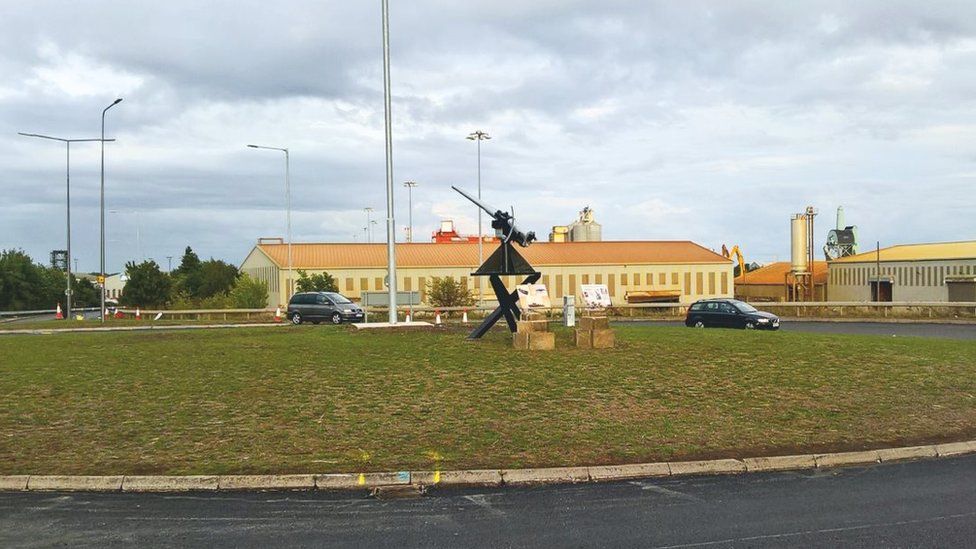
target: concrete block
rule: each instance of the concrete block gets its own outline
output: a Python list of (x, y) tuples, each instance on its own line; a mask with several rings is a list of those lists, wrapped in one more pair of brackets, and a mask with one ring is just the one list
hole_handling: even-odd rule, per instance
[(28, 490), (86, 491), (121, 491), (123, 482), (123, 476), (72, 476), (50, 475), (32, 475), (28, 484)]
[(590, 331), (600, 329), (609, 329), (609, 320), (607, 316), (582, 316), (578, 319), (579, 323), (579, 328), (583, 330)]
[(780, 456), (768, 457), (746, 458), (742, 460), (748, 472), (794, 470), (815, 468), (817, 465), (813, 455), (796, 455), (792, 456)]
[(524, 350), (529, 350), (529, 332), (517, 332), (513, 334), (513, 345), (515, 349)]
[(592, 332), (592, 347), (595, 349), (600, 349), (613, 348), (615, 343), (614, 332), (610, 329), (594, 329)]
[(502, 473), (497, 470), (472, 470), (468, 471), (440, 471), (439, 474), (432, 471), (411, 472), (411, 483), (429, 486), (437, 485), (450, 486), (497, 486), (502, 484)]
[(551, 483), (571, 483), (588, 482), (590, 478), (588, 468), (584, 467), (563, 467), (557, 468), (513, 469), (500, 471), (505, 484), (519, 485)]
[(576, 329), (575, 332), (576, 347), (583, 349), (588, 349), (592, 348), (592, 331), (588, 331), (580, 329)]
[(218, 487), (218, 476), (193, 475), (191, 476), (124, 476), (121, 490), (135, 492), (160, 492), (183, 491), (215, 491)]
[(314, 475), (310, 474), (296, 474), (294, 475), (234, 475), (220, 476), (218, 482), (218, 490), (313, 490), (316, 486)]
[(733, 459), (720, 459), (716, 460), (677, 462), (668, 462), (672, 475), (718, 474), (729, 474), (746, 472), (746, 465), (741, 461)]
[(861, 465), (874, 463), (878, 463), (880, 459), (877, 451), (862, 451), (860, 452), (849, 452), (835, 453), (816, 455), (815, 458), (818, 467), (829, 467), (849, 465)]
[(555, 349), (555, 334), (551, 332), (529, 332), (529, 350), (551, 350)]
[(545, 332), (549, 330), (548, 321), (544, 320), (519, 320), (517, 323), (517, 332)]
[(896, 448), (878, 450), (878, 455), (881, 461), (884, 462), (913, 459), (937, 457), (938, 454), (935, 445), (926, 445), (924, 446), (919, 446)]
[(0, 491), (20, 491), (27, 490), (29, 478), (29, 475), (7, 475), (5, 476), (0, 476)]
[(411, 473), (405, 472), (387, 472), (365, 473), (358, 474), (354, 473), (328, 474), (314, 475), (316, 488), (322, 490), (342, 490), (347, 489), (370, 488), (387, 485), (410, 484), (411, 480)]
[[(949, 443), (936, 445), (936, 451), (939, 456), (950, 456), (961, 455), (971, 453), (976, 453), (976, 441), (969, 441), (965, 442)], [(2, 486), (2, 481), (0, 481), (0, 486)]]
[(604, 466), (592, 466), (588, 468), (592, 481), (606, 481), (628, 479), (634, 479), (669, 476), (671, 474), (668, 463), (647, 463), (645, 464), (635, 464)]

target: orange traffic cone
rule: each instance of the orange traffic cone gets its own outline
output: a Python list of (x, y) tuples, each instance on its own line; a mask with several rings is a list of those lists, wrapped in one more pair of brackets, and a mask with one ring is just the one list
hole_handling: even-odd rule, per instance
[(279, 323), (282, 322), (281, 311), (280, 307), (277, 307), (275, 313), (274, 317), (274, 321)]
[(441, 316), (439, 310), (436, 310), (435, 313), (435, 325), (440, 325), (441, 323)]
[(468, 323), (468, 317), (467, 312), (465, 309), (463, 312), (462, 319), (462, 323)]
[(139, 307), (137, 307), (135, 315), (135, 319), (137, 320), (141, 320), (141, 312)]
[(64, 318), (60, 304), (61, 303), (58, 303), (56, 309), (56, 314), (55, 319), (59, 320), (63, 320)]

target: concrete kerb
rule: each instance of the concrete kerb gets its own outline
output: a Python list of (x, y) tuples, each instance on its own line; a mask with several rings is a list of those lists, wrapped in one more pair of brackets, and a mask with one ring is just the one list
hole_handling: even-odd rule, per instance
[(368, 490), (379, 487), (412, 485), (424, 488), (435, 486), (486, 486), (582, 483), (692, 475), (735, 474), (751, 472), (798, 470), (863, 465), (904, 460), (957, 456), (976, 452), (976, 441), (960, 442), (865, 451), (676, 462), (574, 467), (437, 471), (274, 475), (108, 476), (0, 475), (0, 491), (108, 491), (145, 492), (264, 490)]

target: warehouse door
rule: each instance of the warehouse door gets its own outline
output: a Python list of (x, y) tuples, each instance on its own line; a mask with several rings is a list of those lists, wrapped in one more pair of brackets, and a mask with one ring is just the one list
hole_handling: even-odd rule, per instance
[(892, 281), (870, 281), (872, 300), (876, 302), (892, 302)]

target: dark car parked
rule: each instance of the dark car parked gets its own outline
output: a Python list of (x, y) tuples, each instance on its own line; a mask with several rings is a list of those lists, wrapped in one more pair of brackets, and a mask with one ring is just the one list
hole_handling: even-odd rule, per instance
[(330, 292), (303, 292), (293, 295), (289, 302), (287, 310), (287, 316), (294, 325), (307, 321), (317, 324), (322, 321), (328, 321), (334, 324), (339, 324), (343, 322), (355, 322), (364, 320), (364, 310), (341, 294)]
[(780, 323), (779, 318), (775, 315), (767, 312), (763, 312), (744, 302), (732, 299), (708, 299), (695, 302), (689, 308), (685, 323), (689, 327), (728, 327), (750, 329), (766, 329), (775, 330), (779, 329)]

